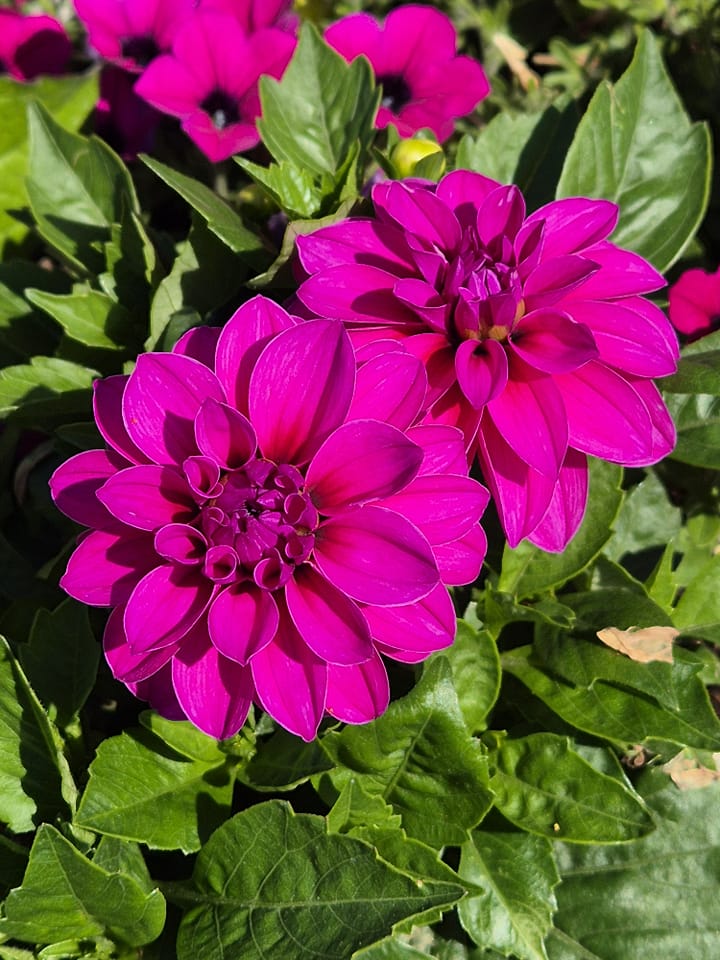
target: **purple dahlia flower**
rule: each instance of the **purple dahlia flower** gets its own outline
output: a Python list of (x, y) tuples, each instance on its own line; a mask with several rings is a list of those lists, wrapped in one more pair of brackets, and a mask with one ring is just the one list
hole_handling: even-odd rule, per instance
[(0, 74), (5, 72), (18, 81), (29, 81), (42, 74), (60, 74), (64, 72), (72, 52), (71, 43), (62, 25), (52, 17), (43, 15), (27, 16), (17, 11), (4, 9), (0, 13)]
[(250, 149), (260, 142), (255, 122), (261, 111), (258, 87), (259, 77), (264, 74), (280, 78), (295, 50), (296, 40), (284, 30), (270, 28), (247, 34), (235, 16), (210, 10), (198, 10), (175, 36), (171, 54), (160, 56), (150, 64), (135, 86), (135, 91), (156, 108), (181, 120), (182, 129), (212, 162), (220, 162), (235, 153)]
[(352, 14), (331, 25), (325, 32), (325, 40), (349, 62), (363, 54), (368, 60), (384, 92), (376, 123), (380, 129), (393, 122), (402, 136), (410, 136), (422, 128), (431, 128), (441, 142), (451, 136), (456, 118), (470, 113), (489, 92), (489, 84), (481, 66), (472, 58), (455, 54), (457, 38), (452, 22), (445, 14), (428, 6), (408, 4), (397, 8), (381, 23), (367, 13)]
[(425, 363), (429, 381), (426, 421), (461, 426), (470, 456), (476, 452), (511, 545), (525, 537), (546, 550), (561, 551), (579, 527), (587, 500), (587, 454), (629, 466), (651, 465), (673, 449), (674, 426), (653, 380), (676, 370), (678, 340), (662, 311), (642, 296), (664, 285), (663, 278), (644, 259), (607, 241), (619, 214), (613, 202), (580, 198), (557, 200), (527, 216), (521, 192), (475, 173), (456, 170), (434, 185), (416, 181), (380, 183), (372, 190), (376, 219), (349, 219), (297, 239), (300, 259), (309, 276), (299, 288), (298, 297), (314, 315), (337, 317), (348, 325), (356, 344), (394, 337)]
[(114, 607), (105, 632), (106, 657), (115, 676), (167, 716), (185, 716), (210, 735), (223, 739), (237, 732), (254, 700), (289, 731), (311, 740), (325, 711), (348, 723), (366, 722), (385, 710), (390, 692), (381, 654), (406, 662), (420, 660), (453, 642), (455, 617), (444, 583), (465, 583), (477, 577), (486, 547), (479, 520), (488, 499), (487, 491), (467, 475), (461, 434), (447, 426), (407, 426), (417, 418), (427, 386), (422, 364), (396, 344), (377, 344), (358, 361), (341, 323), (327, 320), (301, 322), (261, 296), (240, 308), (221, 332), (201, 329), (184, 336), (173, 353), (140, 355), (134, 373), (95, 382), (95, 417), (108, 447), (81, 453), (61, 465), (50, 481), (53, 496), (61, 511), (92, 529), (81, 537), (60, 583), (71, 596), (87, 604)]

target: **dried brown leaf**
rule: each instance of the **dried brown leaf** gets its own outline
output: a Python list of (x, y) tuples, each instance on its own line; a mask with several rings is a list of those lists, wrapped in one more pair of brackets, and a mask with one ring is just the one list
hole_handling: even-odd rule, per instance
[(645, 663), (656, 661), (673, 663), (672, 648), (673, 641), (681, 632), (674, 628), (666, 626), (654, 626), (645, 628), (638, 628), (632, 627), (626, 630), (610, 627), (597, 632), (598, 638), (609, 647), (620, 652), (636, 662)]

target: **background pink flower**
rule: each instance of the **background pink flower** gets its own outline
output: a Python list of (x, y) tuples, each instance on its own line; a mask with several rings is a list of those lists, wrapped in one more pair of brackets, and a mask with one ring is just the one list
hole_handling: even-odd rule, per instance
[(60, 583), (71, 596), (88, 604), (114, 607), (105, 632), (105, 653), (114, 675), (168, 716), (184, 715), (211, 736), (228, 737), (240, 729), (253, 699), (290, 731), (311, 740), (325, 711), (349, 723), (366, 722), (384, 711), (390, 694), (381, 654), (412, 663), (453, 642), (454, 610), (443, 583), (465, 583), (477, 577), (486, 547), (479, 521), (488, 498), (487, 490), (467, 477), (460, 434), (448, 427), (406, 427), (418, 415), (426, 387), (423, 365), (397, 345), (386, 344), (367, 352), (359, 367), (348, 336), (336, 320), (299, 321), (261, 296), (241, 307), (221, 332), (199, 328), (184, 337), (172, 354), (141, 354), (133, 373), (96, 382), (94, 415), (108, 447), (79, 454), (62, 465), (51, 478), (52, 495), (63, 512), (92, 530), (81, 537)]
[(232, 14), (237, 18), (246, 33), (250, 33), (268, 27), (277, 27), (295, 35), (299, 25), (299, 17), (292, 12), (293, 0), (199, 0), (203, 9), (211, 9)]
[(51, 75), (64, 73), (72, 51), (70, 40), (61, 24), (52, 17), (42, 15), (30, 16), (8, 9), (0, 9), (0, 73), (6, 72), (16, 80), (29, 81), (42, 74)]
[(689, 339), (697, 339), (717, 329), (720, 324), (720, 268), (712, 274), (701, 269), (691, 269), (684, 272), (668, 290), (668, 306), (670, 319), (674, 327)]
[(100, 97), (96, 105), (94, 117), (95, 132), (107, 142), (126, 160), (134, 159), (138, 153), (149, 150), (152, 146), (153, 136), (161, 114), (134, 93), (135, 75), (112, 65), (106, 65), (102, 70), (100, 76)]
[(382, 24), (366, 13), (353, 14), (334, 23), (325, 32), (325, 40), (349, 62), (361, 55), (367, 57), (383, 90), (383, 97), (377, 119), (377, 126), (382, 128), (393, 122), (402, 136), (410, 136), (420, 128), (429, 127), (442, 142), (452, 134), (455, 118), (469, 114), (489, 92), (489, 85), (482, 67), (470, 57), (456, 55), (456, 36), (453, 24), (446, 15), (431, 7), (408, 4), (393, 10)]
[(335, 316), (348, 324), (356, 344), (394, 337), (425, 363), (429, 382), (425, 422), (453, 424), (463, 429), (469, 454), (477, 454), (511, 545), (525, 537), (547, 550), (562, 551), (581, 521), (587, 497), (586, 453), (626, 465), (641, 466), (661, 460), (674, 446), (674, 426), (652, 378), (669, 374), (676, 369), (677, 339), (663, 312), (642, 296), (664, 285), (664, 280), (644, 259), (607, 241), (618, 217), (614, 203), (580, 198), (555, 201), (527, 216), (521, 191), (474, 173), (455, 171), (435, 185), (393, 181), (376, 185), (372, 194), (377, 219), (350, 219), (297, 239), (300, 259), (310, 277), (299, 286), (298, 297), (314, 315)]
[(180, 119), (182, 128), (211, 161), (218, 162), (238, 152), (250, 149), (259, 142), (256, 120), (261, 111), (258, 90), (258, 79), (263, 73), (279, 79), (294, 52), (296, 40), (286, 32), (275, 29), (263, 29), (251, 34), (245, 32), (237, 19), (229, 14), (200, 10), (191, 16), (175, 37), (171, 53), (155, 59), (143, 74), (135, 87), (137, 93), (156, 108)]

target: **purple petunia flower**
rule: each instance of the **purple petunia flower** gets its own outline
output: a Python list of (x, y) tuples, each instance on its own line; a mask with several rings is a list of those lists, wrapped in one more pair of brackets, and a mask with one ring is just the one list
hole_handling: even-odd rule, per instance
[(668, 290), (668, 309), (670, 320), (674, 327), (689, 340), (695, 340), (717, 329), (720, 325), (720, 268), (713, 273), (697, 268), (693, 268), (684, 272)]
[(209, 735), (224, 738), (241, 728), (253, 699), (291, 732), (311, 740), (324, 713), (350, 723), (363, 723), (382, 713), (389, 700), (388, 680), (380, 654), (411, 663), (453, 642), (456, 618), (444, 583), (466, 583), (477, 578), (487, 545), (479, 520), (489, 498), (486, 489), (468, 477), (461, 434), (450, 426), (408, 426), (418, 417), (428, 383), (422, 364), (398, 344), (382, 342), (356, 356), (341, 322), (327, 320), (301, 321), (259, 296), (241, 307), (221, 331), (201, 328), (184, 335), (172, 354), (142, 354), (133, 373), (95, 382), (95, 417), (108, 448), (80, 453), (59, 467), (51, 479), (52, 497), (68, 516), (93, 529), (82, 536), (60, 583), (70, 595), (87, 604), (114, 607), (105, 632), (106, 657), (115, 676), (167, 716), (185, 716)]
[(75, 0), (76, 13), (86, 29), (89, 43), (101, 56), (126, 70), (140, 72), (160, 54), (170, 50), (174, 37), (196, 6), (196, 0)]
[(377, 219), (349, 219), (298, 239), (300, 259), (310, 277), (301, 284), (297, 295), (314, 315), (333, 316), (349, 324), (355, 343), (367, 343), (378, 337), (398, 339), (426, 364), (429, 380), (427, 422), (450, 423), (464, 429), (469, 455), (476, 452), (511, 545), (525, 537), (546, 550), (561, 551), (580, 525), (587, 498), (586, 454), (633, 467), (660, 461), (674, 446), (674, 426), (652, 378), (668, 375), (676, 369), (678, 341), (664, 313), (642, 296), (664, 285), (664, 279), (645, 260), (608, 242), (619, 212), (612, 202), (579, 198), (553, 201), (527, 217), (521, 192), (475, 173), (456, 171), (435, 184), (393, 181), (376, 185), (372, 193)]
[(470, 57), (456, 55), (456, 32), (451, 20), (443, 13), (430, 7), (409, 4), (399, 7), (390, 13), (382, 24), (367, 13), (352, 14), (331, 25), (325, 32), (325, 40), (349, 62), (362, 54), (368, 59), (384, 93), (376, 123), (380, 129), (393, 122), (402, 136), (409, 136), (423, 128), (430, 128), (441, 142), (452, 134), (455, 119), (470, 113), (489, 92), (489, 85), (482, 67)]
[(156, 108), (180, 119), (182, 128), (212, 162), (219, 162), (235, 153), (250, 149), (260, 141), (255, 122), (261, 111), (258, 89), (258, 79), (263, 73), (279, 79), (295, 50), (296, 40), (285, 31), (269, 28), (249, 34), (244, 31), (237, 18), (229, 14), (198, 10), (175, 36), (171, 54), (162, 56), (153, 61), (136, 84), (135, 91)]
[(28, 16), (14, 10), (2, 9), (0, 13), (0, 74), (5, 72), (18, 81), (29, 81), (42, 74), (49, 75), (62, 74), (65, 70), (72, 51), (70, 41), (62, 25), (55, 19), (46, 15)]

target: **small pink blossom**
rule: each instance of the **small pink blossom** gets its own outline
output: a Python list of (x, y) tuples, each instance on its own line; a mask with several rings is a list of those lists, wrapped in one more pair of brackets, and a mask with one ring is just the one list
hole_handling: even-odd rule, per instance
[(95, 419), (108, 446), (78, 454), (60, 467), (51, 478), (52, 495), (61, 511), (90, 529), (80, 539), (60, 583), (70, 595), (87, 604), (113, 607), (103, 641), (113, 675), (167, 716), (185, 716), (208, 734), (222, 739), (237, 732), (254, 700), (282, 726), (308, 740), (314, 737), (324, 713), (350, 723), (368, 722), (386, 708), (390, 691), (381, 655), (411, 663), (451, 644), (456, 620), (445, 584), (468, 583), (478, 576), (487, 544), (479, 520), (489, 498), (486, 489), (468, 477), (461, 434), (449, 426), (408, 426), (418, 418), (427, 386), (423, 365), (399, 344), (382, 342), (356, 356), (342, 324), (331, 320), (301, 321), (259, 296), (241, 307), (221, 331), (202, 328), (185, 335), (171, 354), (141, 354), (133, 374), (95, 382)]
[(579, 198), (554, 201), (527, 216), (521, 191), (475, 173), (456, 171), (435, 184), (391, 181), (374, 186), (375, 219), (349, 219), (298, 238), (299, 258), (309, 277), (299, 287), (297, 296), (312, 313), (345, 321), (357, 346), (392, 337), (425, 363), (429, 382), (424, 423), (449, 423), (463, 429), (469, 456), (477, 455), (512, 547), (525, 537), (546, 550), (562, 551), (579, 526), (587, 499), (587, 454), (624, 465), (641, 466), (657, 462), (674, 447), (675, 428), (652, 378), (668, 375), (676, 369), (678, 342), (664, 313), (642, 296), (663, 286), (665, 281), (644, 259), (609, 242), (619, 212), (612, 202)]
[(0, 9), (0, 73), (5, 72), (15, 79), (21, 81), (29, 81), (40, 75), (52, 75), (61, 74), (65, 71), (72, 51), (70, 41), (62, 25), (54, 18), (44, 15), (30, 16), (8, 9)]
[(295, 49), (295, 38), (283, 31), (269, 27), (250, 34), (245, 32), (236, 17), (226, 13), (198, 10), (175, 36), (171, 54), (163, 55), (152, 62), (136, 84), (135, 91), (156, 108), (180, 119), (182, 128), (212, 162), (220, 162), (235, 153), (250, 149), (260, 141), (255, 122), (261, 111), (258, 89), (259, 77), (264, 74), (280, 78)]
[(668, 305), (670, 320), (675, 328), (689, 340), (697, 339), (717, 329), (720, 324), (720, 268), (712, 274), (698, 268), (685, 271), (669, 289), (668, 296)]
[(383, 97), (377, 119), (377, 127), (382, 128), (393, 122), (401, 135), (406, 137), (423, 128), (430, 128), (441, 142), (452, 134), (455, 119), (470, 113), (489, 92), (489, 85), (482, 67), (470, 57), (456, 55), (457, 39), (452, 21), (443, 13), (428, 6), (408, 4), (394, 9), (382, 24), (367, 13), (352, 14), (331, 25), (325, 32), (325, 40), (349, 62), (362, 54), (368, 59), (383, 90)]

